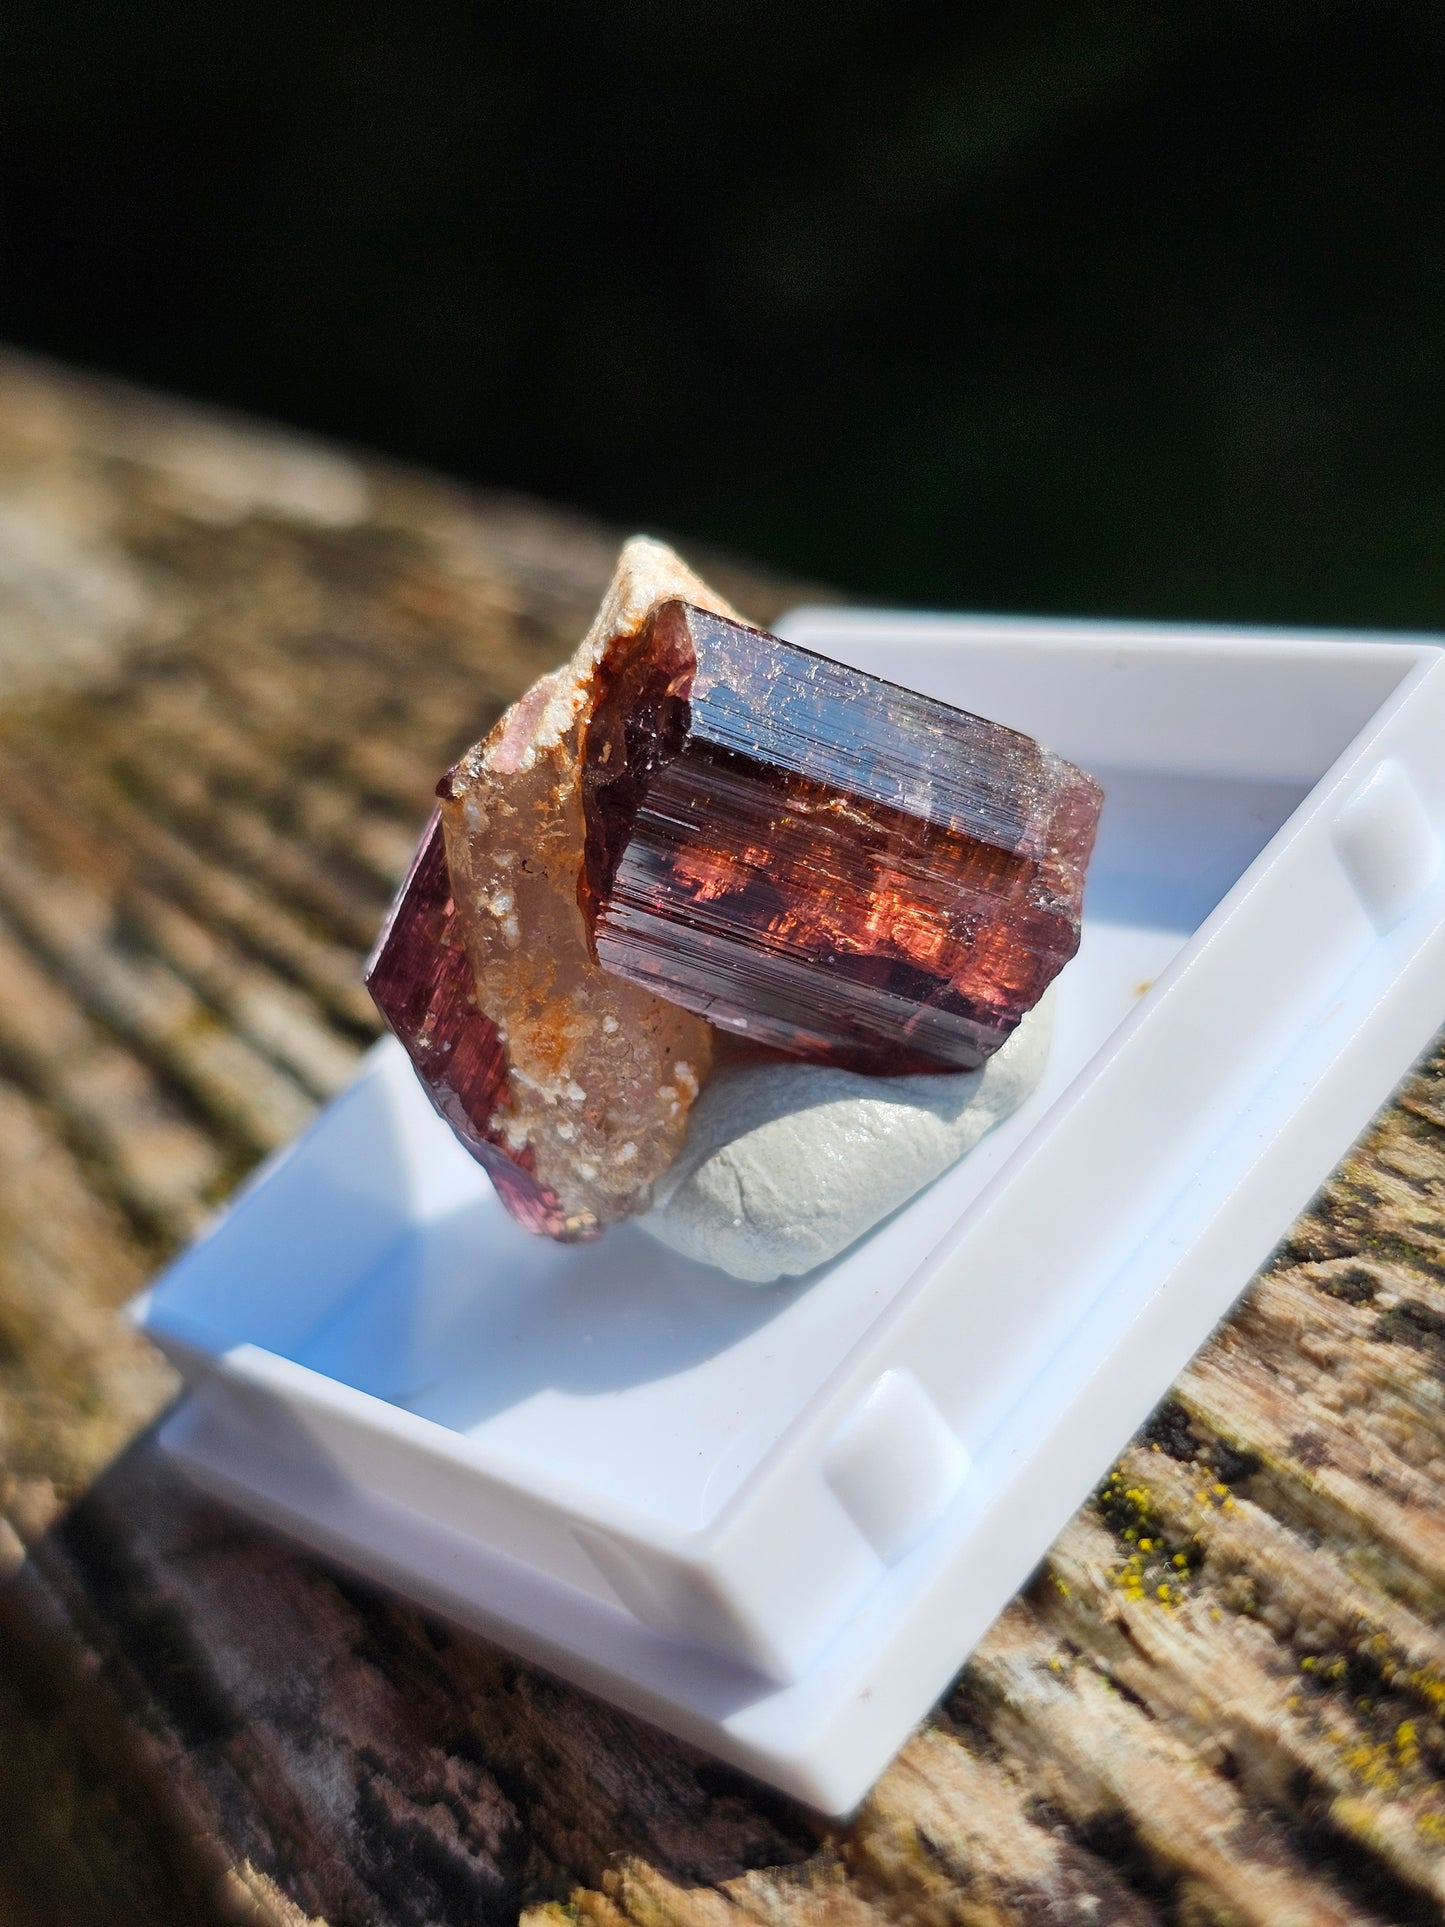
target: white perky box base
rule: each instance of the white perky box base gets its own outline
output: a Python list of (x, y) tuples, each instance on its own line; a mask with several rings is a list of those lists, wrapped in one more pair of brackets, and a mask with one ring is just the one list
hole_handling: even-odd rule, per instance
[(316, 1547), (831, 1812), (854, 1804), (1445, 1017), (1445, 658), (1430, 642), (817, 612), (782, 625), (791, 638), (1025, 730), (1097, 774), (1108, 792), (1078, 955), (1058, 980), (1056, 1038), (1039, 1087), (975, 1150), (849, 1250), (804, 1279), (754, 1293), (624, 1227), (593, 1247), (560, 1248), (517, 1231), (426, 1101), (397, 1045), (378, 1046), (355, 1085), (136, 1306), (136, 1318), (178, 1362), (194, 1389), (164, 1437), (196, 1479)]

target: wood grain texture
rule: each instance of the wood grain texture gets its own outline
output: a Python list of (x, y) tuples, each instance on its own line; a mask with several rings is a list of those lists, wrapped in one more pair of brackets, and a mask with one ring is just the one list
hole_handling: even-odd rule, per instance
[[(358, 960), (407, 858), (436, 772), (579, 633), (612, 562), (613, 533), (521, 501), (495, 499), (8, 359), (0, 360), (0, 1519), (0, 1922), (179, 1920), (665, 1924), (1252, 1923), (1268, 1927), (1445, 1920), (1445, 1049), (1427, 1058), (1332, 1180), (849, 1826), (832, 1827), (605, 1706), (351, 1582), (181, 1489), (145, 1433), (175, 1387), (113, 1311), (248, 1168), (344, 1082), (375, 1026), (358, 984)], [(795, 592), (703, 558), (729, 597), (764, 622)]]

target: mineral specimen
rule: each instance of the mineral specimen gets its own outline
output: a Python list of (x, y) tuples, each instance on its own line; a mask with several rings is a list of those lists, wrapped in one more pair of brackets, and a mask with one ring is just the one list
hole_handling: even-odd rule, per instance
[[(674, 1241), (691, 1250), (723, 1190), (759, 1187), (716, 1141), (716, 1125), (749, 1096), (779, 1112), (749, 1143), (774, 1163), (778, 1118), (815, 1111), (834, 1133), (821, 1151), (848, 1226), (891, 1208), (934, 1171), (940, 1145), (964, 1146), (1026, 1088), (1019, 1051), (977, 1097), (972, 1079), (919, 1077), (919, 1072), (970, 1072), (1007, 1038), (1077, 945), (1080, 891), (1101, 797), (1091, 779), (1023, 736), (800, 650), (743, 624), (664, 546), (639, 539), (627, 545), (600, 613), (569, 664), (536, 684), (438, 784), (439, 806), (368, 965), (368, 985), (441, 1115), (492, 1177), (509, 1212), (531, 1230), (575, 1240), (647, 1210), (662, 1183)], [(838, 1230), (821, 1182), (817, 1198), (786, 1201), (794, 1226), (734, 1216), (750, 1252), (714, 1262), (795, 1271)], [(704, 1129), (679, 1157), (717, 1044), (728, 1062), (704, 1104)], [(868, 1173), (848, 1178), (839, 1143), (876, 1150)], [(826, 1092), (810, 1065), (776, 1060), (778, 1052), (830, 1066)]]
[(1103, 795), (1089, 776), (1021, 734), (818, 656), (678, 597), (655, 607), (633, 643), (607, 654), (585, 745), (586, 863), (581, 892), (598, 960), (607, 971), (733, 1032), (792, 1055), (874, 1074), (973, 1069), (1003, 1042), (1077, 948), (1084, 875)]
[(671, 1164), (684, 1138), (688, 1110), (711, 1061), (709, 1027), (680, 1006), (599, 968), (592, 955), (578, 894), (583, 860), (581, 748), (607, 663), (632, 643), (654, 605), (677, 595), (731, 613), (668, 548), (641, 539), (627, 544), (602, 609), (570, 663), (534, 686), (439, 784), (441, 839), (433, 831), (402, 890), (371, 966), (368, 983), (383, 1014), (405, 1044), (434, 1104), (491, 1174), (508, 1209), (528, 1228), (579, 1239), (646, 1208), (654, 1181)]

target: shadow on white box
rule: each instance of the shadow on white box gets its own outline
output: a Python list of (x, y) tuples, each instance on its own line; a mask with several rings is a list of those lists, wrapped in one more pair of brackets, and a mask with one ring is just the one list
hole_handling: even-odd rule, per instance
[(177, 1362), (192, 1389), (162, 1437), (193, 1479), (302, 1540), (831, 1813), (852, 1808), (1445, 1016), (1445, 655), (1430, 641), (817, 610), (781, 625), (794, 641), (1027, 731), (1098, 774), (1107, 793), (1078, 956), (1060, 977), (1056, 1040), (1046, 1078), (1024, 1109), (873, 1235), (802, 1282), (752, 1291), (621, 1229), (593, 1247), (561, 1248), (517, 1231), (387, 1041), (299, 1143), (257, 1175), (217, 1224), (134, 1308), (139, 1323)]

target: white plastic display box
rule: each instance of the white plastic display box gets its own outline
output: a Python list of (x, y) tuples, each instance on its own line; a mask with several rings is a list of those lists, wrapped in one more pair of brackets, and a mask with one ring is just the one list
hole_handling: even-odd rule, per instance
[(1445, 655), (1431, 642), (1102, 624), (956, 619), (818, 609), (781, 625), (793, 640), (1033, 734), (1098, 775), (1108, 791), (1078, 955), (1061, 976), (1056, 1041), (1045, 1081), (1022, 1111), (868, 1239), (802, 1282), (756, 1291), (673, 1256), (628, 1227), (589, 1247), (563, 1248), (522, 1234), (430, 1108), (397, 1045), (379, 1045), (355, 1082), (138, 1304), (135, 1313), (192, 1387), (163, 1437), (194, 1479), (328, 1554), (832, 1813), (855, 1804), (1445, 1016)]

